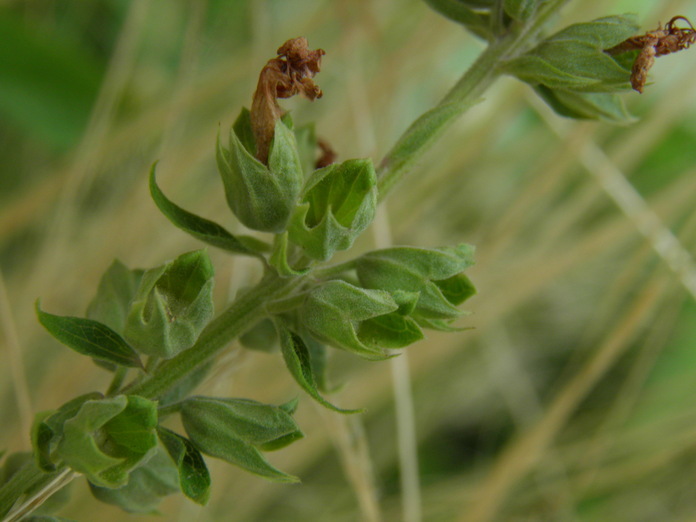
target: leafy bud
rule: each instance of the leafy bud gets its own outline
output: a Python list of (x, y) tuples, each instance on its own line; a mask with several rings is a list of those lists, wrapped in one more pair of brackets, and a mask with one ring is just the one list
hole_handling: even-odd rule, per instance
[(371, 160), (359, 159), (331, 165), (314, 172), (306, 182), (301, 198), (301, 203), (296, 207), (289, 229), (289, 240), (302, 247), (307, 255), (316, 260), (328, 260), (336, 251), (350, 248), (356, 238), (374, 219), (377, 202), (376, 176)]
[(146, 271), (142, 277), (137, 293), (131, 305), (124, 333), (125, 338), (140, 353), (168, 358), (192, 346), (213, 314), (212, 290), (213, 284), (213, 269), (206, 251), (200, 250), (183, 254), (173, 261), (159, 267)]
[(60, 430), (55, 429), (54, 433), (59, 432), (56, 453), (57, 457), (75, 471), (85, 474), (89, 481), (98, 486), (109, 488), (119, 488), (127, 484), (130, 471), (147, 461), (156, 450), (157, 444), (156, 428), (158, 420), (157, 411), (157, 404), (142, 397), (121, 395), (111, 398), (83, 401), (75, 415), (63, 421)]
[(463, 313), (455, 307), (476, 293), (474, 287), (462, 271), (473, 264), (473, 247), (462, 244), (455, 248), (448, 247), (435, 249), (426, 249), (411, 247), (397, 247), (370, 252), (357, 259), (356, 270), (360, 282), (365, 288), (380, 289), (390, 292), (402, 307), (402, 311), (409, 314), (422, 326), (438, 329), (448, 329), (447, 324)]
[(267, 165), (256, 159), (249, 110), (243, 109), (230, 133), (229, 140), (229, 149), (223, 148), (218, 139), (217, 156), (218, 167), (224, 186), (228, 205), (237, 218), (247, 227), (256, 230), (278, 233), (284, 231), (301, 189), (304, 176), (294, 134), (281, 118), (276, 121)]
[(412, 319), (399, 313), (399, 305), (388, 292), (381, 290), (360, 288), (341, 280), (332, 280), (317, 286), (309, 292), (299, 310), (300, 320), (311, 334), (320, 341), (351, 352), (370, 360), (384, 359), (389, 357), (386, 349), (403, 347), (421, 339), (423, 335), (418, 326)]

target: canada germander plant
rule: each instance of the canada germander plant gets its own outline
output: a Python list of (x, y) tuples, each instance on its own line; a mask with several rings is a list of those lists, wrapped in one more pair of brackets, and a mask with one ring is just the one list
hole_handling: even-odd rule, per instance
[[(151, 269), (131, 269), (116, 260), (107, 270), (83, 318), (53, 315), (36, 306), (39, 321), (57, 340), (113, 373), (106, 391), (86, 394), (36, 416), (31, 435), (34, 452), (7, 455), (0, 476), (0, 516), (20, 521), (77, 474), (84, 475), (95, 497), (131, 512), (152, 512), (162, 496), (179, 491), (198, 504), (208, 501), (211, 484), (204, 456), (218, 458), (279, 483), (299, 480), (271, 465), (263, 453), (285, 447), (304, 436), (293, 418), (297, 400), (274, 406), (250, 399), (191, 395), (209, 372), (215, 359), (236, 337), (247, 347), (267, 350), (277, 344), (291, 376), (312, 399), (342, 415), (360, 412), (338, 408), (329, 401), (324, 376), (327, 349), (338, 348), (370, 360), (383, 360), (423, 338), (423, 329), (450, 330), (463, 312), (457, 307), (476, 292), (464, 272), (473, 262), (473, 248), (466, 244), (429, 248), (402, 246), (366, 252), (340, 263), (330, 264), (335, 252), (350, 250), (355, 240), (372, 222), (377, 206), (446, 128), (469, 108), (500, 75), (509, 74), (530, 85), (556, 112), (566, 117), (624, 122), (631, 119), (619, 95), (633, 85), (642, 91), (650, 59), (689, 46), (694, 30), (676, 28), (677, 16), (666, 27), (640, 37), (634, 16), (612, 16), (569, 26), (549, 36), (545, 26), (566, 0), (425, 0), (430, 7), (463, 26), (487, 43), (487, 48), (439, 104), (416, 119), (376, 168), (369, 158), (337, 162), (330, 146), (316, 137), (314, 126), (296, 127), (277, 101), (300, 93), (313, 101), (323, 94), (313, 79), (320, 69), (323, 50), (310, 50), (304, 37), (288, 40), (262, 70), (250, 110), (242, 109), (229, 134), (217, 137), (217, 164), (230, 210), (246, 228), (273, 236), (269, 243), (257, 235), (234, 235), (210, 219), (190, 213), (166, 197), (156, 182), (155, 165), (149, 175), (149, 190), (156, 205), (175, 226), (207, 244), (235, 255), (255, 257), (264, 267), (264, 276), (214, 317), (212, 297), (213, 268), (205, 250), (184, 253), (172, 261)], [(168, 427), (168, 417), (179, 415), (185, 430), (178, 432)]]

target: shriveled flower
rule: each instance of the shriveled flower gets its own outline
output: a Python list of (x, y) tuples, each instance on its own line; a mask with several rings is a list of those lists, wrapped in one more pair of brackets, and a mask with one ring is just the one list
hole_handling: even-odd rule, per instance
[[(696, 31), (689, 20), (683, 16), (674, 16), (664, 27), (660, 24), (657, 29), (648, 32), (644, 35), (632, 37), (609, 49), (604, 50), (607, 54), (616, 55), (636, 50), (641, 50), (633, 64), (631, 78), (631, 84), (633, 89), (641, 93), (647, 81), (648, 72), (654, 64), (655, 58), (686, 49), (696, 42)], [(681, 20), (687, 23), (689, 27), (678, 27), (675, 23)]]
[(277, 98), (288, 98), (300, 93), (312, 101), (322, 96), (322, 92), (312, 79), (320, 70), (321, 58), (325, 53), (322, 49), (310, 50), (306, 38), (299, 37), (286, 41), (277, 51), (278, 57), (269, 60), (260, 73), (259, 80), (253, 98), (251, 112), (251, 118), (252, 128), (256, 145), (256, 158), (263, 163), (267, 164), (270, 146), (274, 133), (275, 123), (285, 113), (277, 102)]

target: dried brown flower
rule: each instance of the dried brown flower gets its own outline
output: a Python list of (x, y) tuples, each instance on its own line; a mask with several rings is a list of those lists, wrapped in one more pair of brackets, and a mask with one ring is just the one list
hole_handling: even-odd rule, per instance
[[(612, 56), (635, 50), (641, 50), (632, 67), (631, 82), (632, 88), (642, 94), (648, 72), (654, 63), (654, 58), (686, 49), (696, 41), (696, 31), (689, 20), (683, 16), (675, 16), (668, 22), (664, 28), (659, 24), (658, 28), (643, 35), (630, 38), (609, 49), (604, 51)], [(677, 27), (676, 22), (680, 20), (685, 21), (689, 27)]]
[(321, 58), (325, 53), (322, 49), (309, 50), (306, 38), (300, 37), (286, 41), (277, 51), (278, 57), (269, 60), (261, 71), (251, 107), (251, 123), (257, 150), (256, 157), (265, 164), (267, 163), (270, 144), (274, 134), (275, 123), (285, 113), (276, 100), (279, 98), (288, 98), (300, 93), (310, 100), (322, 97), (322, 92), (312, 79), (320, 70)]

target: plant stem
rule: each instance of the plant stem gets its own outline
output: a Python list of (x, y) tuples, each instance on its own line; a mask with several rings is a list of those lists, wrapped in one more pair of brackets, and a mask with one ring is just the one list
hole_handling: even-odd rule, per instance
[[(421, 157), (456, 119), (464, 113), (501, 74), (499, 64), (504, 60), (509, 59), (529, 46), (541, 27), (567, 0), (550, 0), (541, 7), (533, 20), (519, 30), (491, 43), (459, 81), (433, 110), (448, 106), (453, 108), (453, 112), (435, 128), (430, 123), (425, 132), (429, 111), (414, 122), (394, 148), (385, 157), (378, 171), (379, 201), (384, 200), (393, 187), (410, 171), (417, 159)], [(240, 297), (207, 326), (193, 347), (160, 364), (153, 375), (127, 386), (122, 392), (155, 399), (221, 352), (228, 344), (265, 315), (265, 304), (271, 300), (279, 299), (286, 296), (305, 281), (307, 276), (287, 278), (268, 272), (258, 285)], [(33, 498), (44, 499), (47, 492), (53, 493), (75, 476), (66, 470), (45, 474), (32, 465), (26, 472), (0, 487), (0, 513), (9, 509), (24, 492), (30, 489), (42, 488)], [(395, 158), (393, 153), (409, 133), (418, 135), (419, 139), (411, 143), (406, 156)], [(28, 513), (36, 507), (26, 502), (16, 512)], [(66, 473), (65, 482), (53, 481), (60, 473)]]
[[(434, 144), (444, 131), (471, 107), (502, 73), (500, 64), (527, 50), (533, 43), (541, 28), (548, 20), (567, 0), (551, 0), (540, 8), (536, 16), (515, 33), (510, 33), (491, 43), (435, 108), (428, 111), (418, 118), (406, 131), (382, 161), (377, 171), (378, 181), (379, 200), (382, 201), (396, 184), (411, 170), (414, 163)], [(449, 106), (453, 110), (447, 117), (441, 118), (437, 125), (433, 125), (431, 115), (438, 109), (444, 109)], [(409, 158), (400, 157), (404, 146), (403, 140), (408, 137), (409, 141)]]
[(117, 368), (112, 379), (112, 381), (107, 390), (106, 396), (110, 397), (117, 393), (123, 383), (128, 372), (128, 368), (122, 366)]

